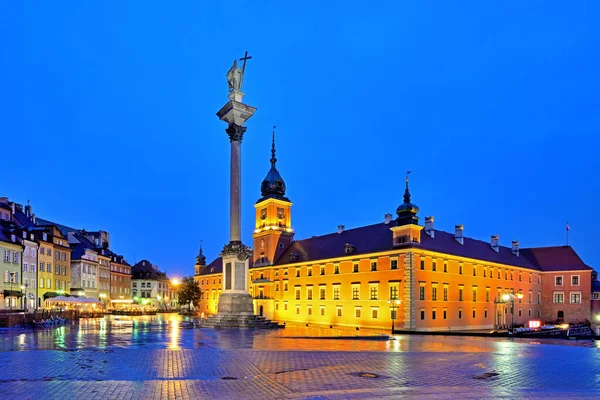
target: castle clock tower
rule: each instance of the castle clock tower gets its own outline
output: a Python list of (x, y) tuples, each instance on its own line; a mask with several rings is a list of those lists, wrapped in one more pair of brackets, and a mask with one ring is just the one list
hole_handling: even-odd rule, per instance
[(261, 186), (261, 192), (262, 196), (255, 205), (256, 213), (256, 222), (253, 236), (254, 242), (254, 266), (260, 266), (273, 265), (278, 256), (293, 242), (294, 233), (291, 223), (291, 210), (292, 202), (285, 197), (286, 185), (276, 167), (275, 146), (275, 126), (272, 135), (271, 167)]

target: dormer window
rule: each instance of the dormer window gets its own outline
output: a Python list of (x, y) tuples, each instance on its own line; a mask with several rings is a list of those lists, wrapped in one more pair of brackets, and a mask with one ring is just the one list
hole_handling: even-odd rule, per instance
[(353, 254), (356, 248), (357, 247), (349, 243), (346, 243), (344, 247), (344, 250), (345, 254)]
[(290, 262), (295, 262), (298, 258), (298, 254), (296, 253), (291, 253), (290, 256)]

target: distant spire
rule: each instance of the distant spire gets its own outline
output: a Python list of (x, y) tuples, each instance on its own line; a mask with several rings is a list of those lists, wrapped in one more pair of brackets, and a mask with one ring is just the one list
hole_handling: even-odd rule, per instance
[(203, 240), (200, 240), (200, 244), (199, 255), (203, 255)]
[(409, 171), (407, 171), (405, 180), (406, 182), (406, 186), (404, 196), (404, 203), (410, 203), (411, 197), (409, 189), (409, 174), (411, 173), (410, 169)]
[(275, 143), (275, 131), (276, 127), (277, 126), (273, 125), (272, 136), (272, 142), (271, 159), (270, 161), (273, 169), (275, 166), (277, 160), (275, 154), (276, 154)]
[(28, 207), (30, 205), (30, 201), (28, 198), (27, 203)]

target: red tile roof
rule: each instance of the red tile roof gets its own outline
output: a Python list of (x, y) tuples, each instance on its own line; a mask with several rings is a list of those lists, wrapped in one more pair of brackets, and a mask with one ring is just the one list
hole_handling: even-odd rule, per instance
[(523, 249), (520, 253), (540, 267), (542, 271), (550, 272), (555, 271), (591, 270), (593, 269), (586, 265), (572, 248), (571, 246), (555, 246), (551, 247), (546, 247)]

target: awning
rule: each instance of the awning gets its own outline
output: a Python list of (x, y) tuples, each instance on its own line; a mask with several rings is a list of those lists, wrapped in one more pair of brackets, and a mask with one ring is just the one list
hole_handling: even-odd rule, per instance
[(21, 297), (24, 295), (21, 291), (13, 290), (4, 290), (3, 293), (5, 298), (8, 297)]
[(133, 300), (129, 299), (115, 299), (110, 301), (113, 303), (124, 303), (129, 304), (133, 303)]

